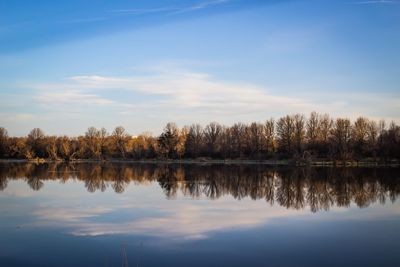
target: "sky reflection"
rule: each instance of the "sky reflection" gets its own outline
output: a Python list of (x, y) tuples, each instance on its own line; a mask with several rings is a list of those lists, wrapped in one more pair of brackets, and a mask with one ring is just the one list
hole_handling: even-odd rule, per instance
[(400, 203), (398, 199), (400, 182), (396, 169), (338, 170), (302, 170), (272, 169), (264, 167), (216, 166), (149, 166), (120, 164), (112, 165), (30, 165), (23, 164), (14, 166), (0, 165), (0, 181), (3, 186), (0, 192), (0, 266), (121, 266), (121, 244), (126, 244), (130, 266), (198, 266), (343, 266), (350, 263), (354, 266), (397, 266), (400, 260), (395, 252), (400, 235)]
[[(224, 196), (216, 200), (201, 197), (194, 201), (180, 192), (174, 199), (167, 200), (156, 182), (145, 185), (129, 184), (122, 195), (116, 195), (110, 188), (104, 192), (89, 194), (85, 191), (82, 182), (68, 181), (62, 184), (52, 181), (46, 181), (46, 188), (38, 192), (33, 191), (20, 181), (12, 181), (2, 194), (0, 199), (5, 199), (7, 204), (1, 206), (1, 212), (7, 216), (19, 216), (21, 211), (25, 210), (23, 217), (30, 217), (27, 224), (22, 223), (21, 227), (53, 227), (62, 228), (65, 233), (78, 236), (93, 236), (119, 234), (137, 234), (180, 239), (199, 239), (206, 238), (214, 232), (247, 229), (263, 225), (276, 223), (281, 219), (292, 220), (371, 220), (384, 217), (395, 217), (400, 215), (400, 206), (398, 202), (388, 205), (374, 204), (369, 207), (367, 213), (353, 205), (348, 208), (340, 207), (333, 207), (329, 213), (311, 213), (309, 207), (300, 210), (292, 209), (287, 209), (278, 205), (271, 205), (264, 201), (257, 201), (246, 198), (239, 201), (230, 196)], [(24, 202), (13, 203), (22, 198), (26, 198)]]

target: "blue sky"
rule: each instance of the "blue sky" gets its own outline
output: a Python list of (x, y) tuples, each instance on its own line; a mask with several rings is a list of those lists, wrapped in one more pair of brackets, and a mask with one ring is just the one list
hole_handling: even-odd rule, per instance
[(122, 125), (132, 134), (148, 131), (158, 134), (169, 120), (182, 126), (196, 122), (204, 124), (214, 120), (228, 125), (237, 122), (263, 121), (269, 118), (297, 112), (307, 114), (312, 111), (353, 118), (362, 115), (372, 118), (400, 121), (400, 1), (258, 1), (254, 0), (126, 1), (0, 1), (0, 125), (7, 128), (11, 135), (24, 135), (34, 127), (39, 127), (49, 134), (82, 135), (88, 126), (105, 127), (111, 132), (115, 126)]

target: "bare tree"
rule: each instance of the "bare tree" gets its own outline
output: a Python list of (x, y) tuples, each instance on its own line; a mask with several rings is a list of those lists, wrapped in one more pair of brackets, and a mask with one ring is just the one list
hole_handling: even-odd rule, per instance
[(0, 127), (0, 158), (6, 157), (8, 153), (8, 146), (9, 148), (8, 139), (8, 133), (6, 129), (2, 127)]
[(64, 137), (59, 137), (57, 140), (57, 145), (60, 157), (64, 159), (65, 160), (70, 160), (71, 158), (72, 153), (71, 142), (70, 138), (66, 136), (62, 136)]
[(384, 141), (384, 149), (386, 153), (386, 157), (393, 158), (399, 157), (397, 156), (400, 155), (400, 127), (393, 121), (392, 121), (389, 126), (387, 131), (384, 136), (385, 140)]
[(106, 144), (107, 138), (109, 135), (106, 129), (104, 127), (99, 130), (99, 140), (100, 144), (101, 156), (104, 157), (104, 155), (108, 152), (106, 151), (107, 149)]
[(123, 126), (119, 126), (117, 127), (116, 127), (112, 134), (112, 136), (114, 143), (115, 146), (119, 152), (120, 156), (125, 159), (126, 157), (126, 153), (128, 137), (128, 134)]
[(183, 156), (185, 153), (185, 146), (189, 131), (189, 128), (186, 126), (179, 131), (178, 129), (178, 141), (176, 147), (176, 153), (179, 158), (183, 157)]
[(378, 152), (380, 157), (382, 157), (384, 154), (384, 139), (386, 132), (386, 124), (385, 120), (380, 120), (378, 126), (378, 136), (379, 134), (378, 141)]
[(266, 150), (267, 154), (271, 154), (275, 152), (275, 123), (274, 119), (271, 118), (265, 122), (264, 133), (266, 141)]
[(101, 132), (94, 127), (89, 127), (86, 133), (85, 132), (85, 137), (88, 155), (89, 158), (93, 158), (98, 159), (101, 157), (101, 145), (100, 138)]
[(319, 126), (320, 124), (319, 130), (317, 134), (318, 146), (318, 153), (320, 157), (321, 155), (325, 157), (328, 155), (329, 149), (329, 142), (330, 136), (334, 123), (333, 121), (328, 114), (324, 114), (319, 117)]
[(370, 120), (368, 124), (367, 135), (367, 145), (368, 151), (372, 157), (373, 156), (375, 159), (377, 155), (378, 143), (378, 133), (379, 129), (378, 128), (378, 124), (374, 121)]
[(295, 129), (294, 120), (292, 116), (286, 115), (288, 116), (282, 117), (278, 120), (276, 127), (277, 127), (277, 136), (279, 147), (281, 151), (287, 153), (291, 153), (293, 149), (293, 142)]
[(233, 144), (232, 129), (233, 128), (224, 126), (222, 130), (221, 139), (220, 137), (221, 156), (224, 158), (232, 158), (233, 156)]
[(299, 114), (295, 114), (293, 119), (294, 121), (294, 140), (296, 152), (301, 155), (301, 154), (303, 150), (303, 146), (305, 139), (305, 120), (304, 115)]
[(216, 156), (219, 152), (219, 139), (221, 135), (222, 130), (222, 126), (216, 122), (212, 122), (206, 126), (204, 130), (204, 137), (205, 143), (208, 149), (208, 154), (212, 156)]
[[(28, 138), (27, 143), (30, 147), (31, 152), (27, 151), (27, 155), (35, 157), (44, 158), (46, 157), (46, 151), (44, 141), (45, 136), (44, 132), (41, 129), (37, 128), (33, 128), (28, 135)], [(32, 155), (29, 154), (31, 153)]]
[(39, 140), (44, 138), (45, 136), (44, 132), (39, 128), (36, 128), (32, 129), (28, 135), (28, 139), (35, 141)]
[(236, 123), (230, 128), (231, 146), (231, 152), (230, 154), (234, 157), (242, 157), (243, 155), (243, 150), (245, 143), (245, 135), (246, 127), (244, 124), (240, 123)]
[(48, 137), (46, 141), (46, 151), (48, 155), (49, 158), (53, 160), (57, 160), (58, 158), (57, 138), (58, 137), (53, 136), (49, 137)]
[(194, 124), (189, 127), (189, 131), (187, 137), (185, 145), (185, 150), (189, 157), (194, 157), (194, 158), (198, 157), (201, 152), (203, 145), (203, 136), (204, 138), (203, 130), (200, 124)]
[(167, 158), (195, 157), (202, 156), (229, 158), (285, 158), (289, 159), (309, 155), (325, 158), (336, 159), (359, 159), (372, 157), (376, 160), (388, 160), (399, 159), (400, 151), (400, 128), (394, 121), (387, 127), (383, 120), (378, 123), (363, 117), (357, 118), (353, 123), (348, 119), (339, 118), (334, 121), (329, 115), (312, 112), (308, 120), (301, 114), (283, 116), (276, 122), (272, 119), (268, 120), (263, 124), (254, 122), (250, 124), (236, 123), (231, 126), (223, 126), (215, 122), (210, 123), (203, 129), (201, 125), (195, 123), (189, 127), (178, 128), (175, 123), (168, 123), (160, 136), (156, 137), (149, 134), (143, 134), (139, 136), (130, 137), (123, 127), (116, 127), (111, 136), (104, 128), (89, 127), (84, 135), (74, 137), (60, 136), (46, 136), (42, 130), (38, 128), (33, 129), (26, 137), (9, 137), (6, 130), (0, 126), (0, 157), (7, 158), (23, 158), (27, 159), (42, 158), (70, 160), (79, 159), (100, 159), (116, 157), (125, 158), (129, 156), (137, 159), (162, 157)]
[(307, 139), (309, 146), (313, 149), (314, 149), (317, 143), (318, 137), (318, 135), (320, 131), (320, 124), (319, 115), (314, 111), (313, 111), (310, 116), (308, 120), (306, 125), (307, 133)]
[(349, 119), (346, 119), (338, 118), (335, 123), (334, 127), (331, 132), (332, 144), (333, 149), (335, 154), (340, 158), (343, 159), (347, 159), (349, 155), (348, 156), (349, 150), (349, 145), (351, 138), (351, 123)]
[(327, 143), (334, 123), (332, 119), (330, 118), (328, 114), (324, 114), (324, 115), (320, 117), (320, 130), (318, 134), (318, 137), (322, 142)]
[(175, 123), (169, 122), (165, 127), (163, 132), (158, 139), (158, 142), (162, 155), (167, 158), (173, 157), (177, 155), (177, 146), (179, 142), (179, 130)]
[(352, 133), (353, 149), (354, 153), (358, 156), (362, 155), (366, 149), (366, 145), (368, 134), (368, 127), (369, 123), (368, 119), (367, 119), (363, 117), (359, 117), (355, 122), (352, 128)]
[(262, 153), (266, 147), (266, 139), (264, 133), (264, 125), (260, 123), (256, 123), (254, 122), (247, 128), (248, 142), (248, 150), (250, 154), (250, 157), (260, 158)]

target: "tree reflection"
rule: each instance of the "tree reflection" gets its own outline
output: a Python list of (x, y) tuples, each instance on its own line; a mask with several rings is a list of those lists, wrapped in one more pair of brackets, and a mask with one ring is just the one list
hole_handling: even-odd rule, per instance
[(3, 176), (0, 176), (0, 191), (2, 191), (7, 187), (8, 183), (7, 177)]
[(308, 208), (312, 211), (327, 210), (333, 206), (346, 207), (353, 203), (362, 208), (377, 202), (384, 203), (388, 200), (395, 202), (400, 192), (400, 173), (398, 169), (348, 168), (273, 168), (261, 165), (209, 165), (145, 164), (109, 163), (80, 163), (70, 164), (66, 163), (44, 164), (22, 163), (0, 163), (0, 190), (5, 190), (10, 180), (25, 180), (33, 190), (40, 190), (47, 180), (57, 180), (63, 183), (71, 179), (83, 182), (88, 192), (106, 191), (109, 186), (117, 193), (123, 193), (129, 184), (145, 184), (157, 182), (163, 191), (167, 198), (175, 198), (179, 192), (186, 196), (194, 198), (206, 197), (212, 199), (217, 199), (228, 194), (236, 199), (250, 198), (256, 200), (263, 199), (268, 203), (272, 205), (276, 203), (289, 209), (301, 209)]
[(33, 189), (35, 191), (39, 191), (44, 185), (43, 181), (42, 181), (37, 177), (31, 177), (27, 179), (27, 182), (31, 189)]

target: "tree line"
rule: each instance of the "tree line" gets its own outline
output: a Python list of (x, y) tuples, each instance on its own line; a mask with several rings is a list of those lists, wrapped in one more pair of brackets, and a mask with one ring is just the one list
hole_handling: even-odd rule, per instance
[(0, 191), (6, 189), (8, 181), (17, 179), (25, 181), (33, 190), (39, 190), (45, 186), (45, 182), (49, 180), (57, 180), (64, 183), (71, 179), (81, 181), (84, 185), (88, 192), (105, 191), (110, 188), (117, 193), (123, 193), (127, 186), (134, 186), (140, 184), (158, 183), (168, 198), (175, 198), (179, 192), (186, 196), (195, 198), (204, 197), (215, 199), (228, 195), (237, 199), (250, 198), (256, 200), (264, 199), (268, 203), (272, 205), (276, 203), (289, 209), (300, 209), (309, 208), (314, 212), (321, 210), (327, 210), (331, 207), (349, 207), (353, 202), (359, 207), (366, 207), (373, 203), (389, 201), (395, 202), (400, 193), (400, 181), (397, 169), (387, 168), (272, 168), (263, 165), (252, 166), (246, 165), (190, 165), (111, 163), (100, 163), (71, 164), (62, 162), (54, 164), (15, 163), (7, 164), (0, 164)]
[(364, 117), (359, 117), (355, 121), (345, 118), (338, 118), (334, 119), (327, 114), (320, 114), (313, 112), (307, 117), (301, 114), (283, 116), (277, 120), (271, 119), (264, 122), (240, 123), (236, 123), (231, 126), (225, 126), (213, 121), (204, 127), (198, 123), (180, 128), (174, 123), (168, 123), (160, 135), (156, 136), (146, 133), (136, 136), (130, 135), (123, 126), (116, 127), (112, 133), (108, 133), (105, 128), (98, 129), (94, 127), (88, 128), (85, 134), (77, 137), (59, 136), (47, 136), (40, 128), (33, 128), (26, 137), (9, 137), (6, 128), (0, 127), (0, 157), (14, 159), (36, 159), (65, 160), (92, 159), (96, 160), (117, 159), (193, 159), (200, 158), (223, 159), (306, 159), (352, 160), (371, 159), (377, 161), (400, 159), (400, 128), (394, 121), (388, 124), (383, 120), (378, 122)]

